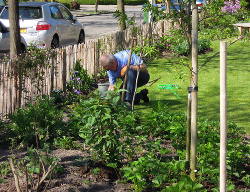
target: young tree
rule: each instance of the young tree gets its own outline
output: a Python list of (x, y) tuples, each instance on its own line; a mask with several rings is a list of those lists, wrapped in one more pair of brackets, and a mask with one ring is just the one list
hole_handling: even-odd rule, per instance
[(18, 55), (21, 51), (21, 46), (20, 44), (21, 40), (20, 35), (19, 18), (18, 1), (19, 0), (8, 0), (9, 18), (10, 27), (9, 25), (10, 37), (10, 58), (12, 59), (16, 59)]
[(195, 180), (197, 152), (196, 153), (197, 143), (197, 106), (198, 78), (198, 8), (196, 4), (196, 0), (192, 0), (192, 50), (191, 48), (192, 54), (191, 53), (192, 58), (192, 62), (191, 79), (191, 108), (191, 134), (190, 154), (190, 167), (191, 171), (190, 176), (192, 180)]
[(125, 30), (126, 28), (126, 24), (125, 17), (126, 19), (124, 4), (124, 0), (117, 0), (117, 9), (120, 15), (119, 22), (119, 26), (120, 30)]
[(96, 0), (95, 5), (95, 11), (97, 14), (98, 10), (99, 0)]

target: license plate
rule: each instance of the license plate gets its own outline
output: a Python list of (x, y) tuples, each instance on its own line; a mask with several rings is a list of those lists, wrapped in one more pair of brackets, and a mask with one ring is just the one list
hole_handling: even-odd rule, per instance
[(21, 28), (20, 31), (20, 33), (26, 33), (27, 31), (27, 29), (25, 28)]

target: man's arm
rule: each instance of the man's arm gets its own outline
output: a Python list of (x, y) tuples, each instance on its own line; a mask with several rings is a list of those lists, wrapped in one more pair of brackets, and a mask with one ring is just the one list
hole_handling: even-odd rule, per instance
[[(146, 70), (146, 65), (144, 64), (140, 64), (142, 65), (130, 65), (130, 69), (137, 70), (142, 70), (142, 71)], [(126, 66), (122, 68), (121, 73), (121, 77), (123, 77), (126, 73), (128, 67)]]

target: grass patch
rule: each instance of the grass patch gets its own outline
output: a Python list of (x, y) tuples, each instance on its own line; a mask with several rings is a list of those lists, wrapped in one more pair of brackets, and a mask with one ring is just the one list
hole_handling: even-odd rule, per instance
[[(250, 70), (250, 51), (249, 40), (245, 41), (239, 41), (228, 47), (228, 71), (227, 75), (228, 91), (228, 121), (234, 121), (239, 126), (243, 126), (250, 135), (250, 123), (248, 119), (250, 112), (250, 88), (249, 86), (250, 78), (249, 74)], [(188, 68), (181, 63), (188, 59), (179, 57), (180, 58), (163, 58), (155, 60), (149, 64), (149, 68), (151, 79), (161, 78), (158, 82), (148, 87), (149, 91), (150, 102), (149, 105), (153, 105), (159, 103), (168, 105), (170, 111), (186, 111), (187, 92), (187, 88), (189, 85), (189, 81), (190, 73)], [(212, 120), (219, 120), (219, 62), (219, 41), (215, 41), (212, 46), (213, 50), (212, 52), (199, 56), (199, 72), (198, 83), (199, 87), (198, 98), (198, 118), (206, 118)], [(175, 90), (179, 97), (178, 97), (170, 90), (159, 89), (158, 85), (162, 85), (163, 84), (175, 84), (179, 86), (179, 90)], [(138, 110), (145, 108), (145, 106), (138, 106)], [(144, 111), (150, 112), (150, 108), (148, 108)], [(211, 57), (217, 53), (217, 56)]]

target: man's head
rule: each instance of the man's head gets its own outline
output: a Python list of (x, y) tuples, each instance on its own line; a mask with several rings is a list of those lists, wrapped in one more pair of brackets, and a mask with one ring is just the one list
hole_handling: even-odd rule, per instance
[(117, 69), (117, 61), (115, 57), (111, 54), (104, 54), (106, 55), (102, 55), (100, 58), (100, 63), (103, 67), (104, 69), (109, 70), (116, 71)]

